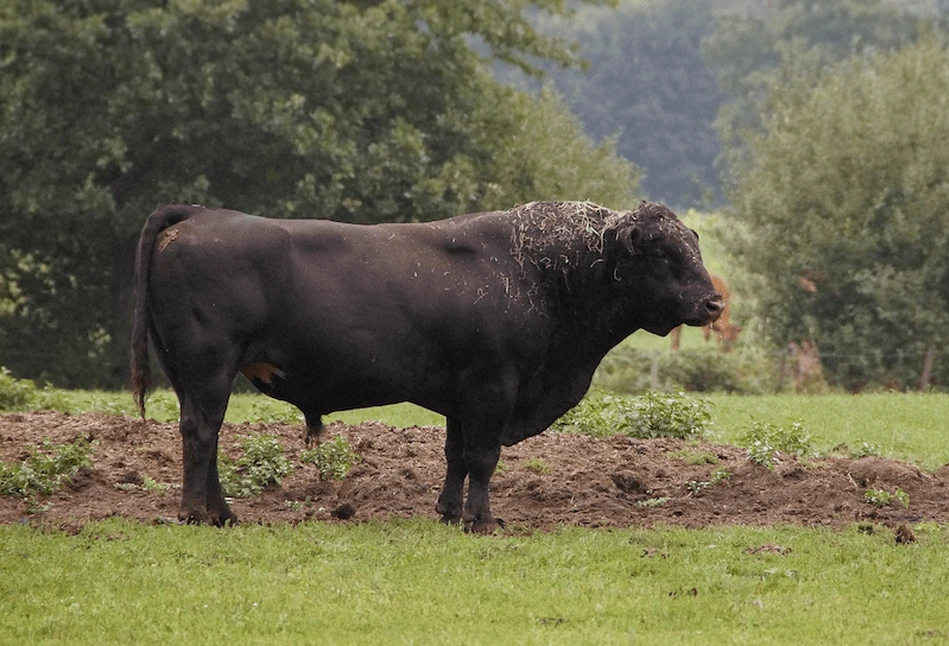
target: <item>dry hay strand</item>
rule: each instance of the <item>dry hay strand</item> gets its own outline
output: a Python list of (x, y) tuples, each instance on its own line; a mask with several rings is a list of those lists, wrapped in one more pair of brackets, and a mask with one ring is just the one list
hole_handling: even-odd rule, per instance
[(566, 270), (580, 265), (581, 259), (593, 255), (598, 259), (603, 253), (605, 235), (621, 222), (634, 218), (633, 212), (615, 212), (589, 201), (577, 202), (532, 202), (514, 208), (510, 212), (514, 225), (512, 232), (512, 255), (521, 266), (526, 262), (545, 269), (559, 269)]

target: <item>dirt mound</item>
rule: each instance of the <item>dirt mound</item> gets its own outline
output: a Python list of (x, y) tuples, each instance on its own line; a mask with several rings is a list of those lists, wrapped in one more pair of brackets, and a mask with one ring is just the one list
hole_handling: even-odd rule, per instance
[[(723, 524), (788, 524), (841, 526), (866, 521), (894, 526), (925, 521), (949, 522), (949, 467), (930, 474), (904, 462), (875, 457), (854, 460), (836, 457), (803, 461), (786, 459), (771, 470), (749, 462), (744, 451), (731, 446), (663, 439), (643, 441), (621, 437), (602, 439), (547, 433), (503, 450), (501, 464), (493, 480), (493, 509), (509, 526), (546, 529), (560, 525), (642, 527), (664, 524), (695, 527)], [(84, 435), (96, 441), (92, 468), (82, 470), (59, 492), (29, 501), (10, 496), (0, 497), (0, 524), (31, 521), (70, 527), (115, 515), (154, 523), (176, 519), (181, 471), (180, 440), (175, 425), (100, 414), (71, 415), (54, 412), (0, 415), (0, 460), (21, 460), (40, 442), (66, 443)], [(378, 423), (329, 425), (327, 437), (343, 434), (362, 458), (342, 482), (321, 481), (313, 465), (302, 465), (295, 459), (304, 447), (303, 426), (256, 423), (224, 426), (221, 436), (221, 449), (236, 460), (241, 438), (252, 433), (275, 433), (296, 467), (292, 475), (257, 497), (233, 500), (233, 508), (242, 522), (304, 521), (355, 522), (393, 517), (438, 517), (433, 508), (444, 476), (444, 429), (435, 427), (394, 428)], [(897, 487), (909, 495), (909, 504), (873, 505), (864, 496), (870, 487), (895, 494)]]

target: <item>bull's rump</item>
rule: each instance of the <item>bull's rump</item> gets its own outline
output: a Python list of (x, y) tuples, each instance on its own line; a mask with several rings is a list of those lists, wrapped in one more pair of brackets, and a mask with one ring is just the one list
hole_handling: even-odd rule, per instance
[[(456, 218), (430, 225), (349, 225), (324, 221), (274, 220), (235, 213), (202, 212), (168, 229), (153, 252), (149, 277), (149, 305), (156, 331), (172, 363), (186, 371), (205, 372), (198, 361), (223, 362), (233, 370), (253, 366), (251, 373), (261, 370), (263, 391), (319, 413), (410, 400), (445, 414), (464, 370), (524, 357), (526, 341), (517, 303), (510, 293), (517, 268), (504, 253), (502, 239), (490, 221)], [(536, 326), (530, 333), (533, 344), (544, 335)]]

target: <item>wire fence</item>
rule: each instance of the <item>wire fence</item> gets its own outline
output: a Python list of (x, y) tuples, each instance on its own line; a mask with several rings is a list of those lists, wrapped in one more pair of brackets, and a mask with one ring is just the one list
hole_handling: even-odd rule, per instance
[(711, 343), (706, 348), (660, 349), (640, 349), (624, 345), (606, 356), (597, 373), (596, 384), (608, 389), (630, 392), (679, 386), (688, 390), (707, 391), (719, 390), (751, 393), (792, 391), (821, 393), (830, 391), (832, 387), (847, 391), (933, 389), (949, 385), (949, 363), (933, 348), (923, 352), (905, 351), (850, 353), (823, 353), (811, 344), (791, 344), (778, 350), (747, 346), (730, 347)]

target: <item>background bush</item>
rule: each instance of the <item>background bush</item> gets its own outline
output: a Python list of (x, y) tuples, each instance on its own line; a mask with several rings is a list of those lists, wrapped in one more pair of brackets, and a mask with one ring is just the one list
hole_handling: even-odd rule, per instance
[(639, 396), (626, 396), (602, 392), (589, 394), (576, 406), (558, 420), (551, 428), (555, 431), (605, 437), (620, 435), (643, 439), (662, 437), (684, 438), (703, 435), (711, 420), (710, 404), (705, 400), (690, 397), (681, 392), (667, 393), (651, 391)]
[(781, 354), (743, 347), (741, 351), (722, 353), (715, 346), (706, 349), (660, 350), (648, 350), (635, 347), (630, 341), (612, 350), (603, 360), (594, 377), (594, 385), (599, 388), (625, 394), (640, 394), (650, 390), (755, 394), (770, 392), (793, 385), (787, 380), (781, 380)]

